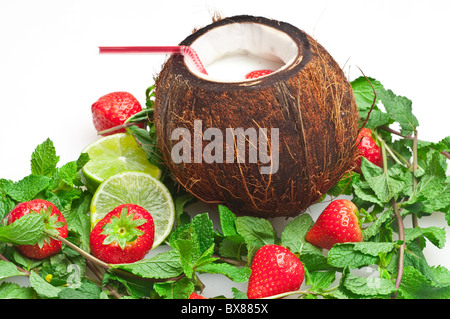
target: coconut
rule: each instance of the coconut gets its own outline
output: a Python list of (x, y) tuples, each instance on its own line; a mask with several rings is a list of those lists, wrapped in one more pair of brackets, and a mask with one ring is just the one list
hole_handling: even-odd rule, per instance
[[(309, 35), (288, 23), (265, 18), (245, 15), (222, 19), (196, 31), (179, 44), (195, 49), (209, 74), (200, 73), (191, 61), (180, 55), (174, 55), (167, 59), (156, 79), (154, 121), (159, 145), (166, 164), (178, 182), (189, 192), (205, 203), (212, 205), (225, 205), (237, 214), (263, 217), (296, 216), (316, 202), (351, 169), (357, 155), (356, 144), (359, 116), (352, 89), (340, 67), (326, 50)], [(262, 64), (274, 72), (248, 81), (243, 75), (250, 69)], [(221, 63), (221, 68), (213, 67), (222, 61), (240, 58), (254, 61), (237, 65)]]

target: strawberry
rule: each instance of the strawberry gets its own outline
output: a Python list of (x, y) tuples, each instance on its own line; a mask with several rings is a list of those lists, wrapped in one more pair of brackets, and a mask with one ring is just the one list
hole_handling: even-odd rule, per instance
[[(36, 199), (18, 204), (10, 213), (8, 217), (8, 224), (14, 223), (15, 221), (28, 214), (33, 213), (42, 215), (44, 220), (46, 230), (53, 231), (61, 237), (66, 238), (68, 234), (68, 229), (66, 221), (64, 217), (59, 210), (53, 203), (40, 199)], [(61, 242), (51, 237), (47, 233), (43, 233), (42, 237), (35, 245), (18, 245), (17, 249), (29, 258), (38, 259), (44, 259), (56, 254), (61, 251)]]
[(247, 79), (252, 79), (257, 78), (261, 76), (267, 75), (271, 73), (273, 73), (273, 71), (265, 69), (263, 70), (256, 70), (249, 73), (244, 77)]
[(253, 258), (247, 293), (248, 298), (253, 299), (267, 297), (290, 291), (295, 291), (299, 289), (304, 279), (304, 270), (302, 262), (290, 251), (285, 247), (277, 245), (265, 245), (258, 249)]
[[(127, 92), (112, 92), (101, 97), (94, 103), (93, 103), (91, 108), (94, 126), (98, 132), (100, 132), (123, 124), (128, 118), (142, 110), (141, 106), (137, 99), (131, 94)], [(104, 136), (120, 132), (125, 132), (125, 128), (112, 132), (100, 134)]]
[(207, 299), (207, 298), (198, 294), (194, 292), (193, 291), (189, 297), (189, 299)]
[(356, 161), (356, 165), (355, 170), (356, 172), (361, 173), (361, 156), (365, 158), (374, 164), (380, 167), (383, 167), (382, 151), (373, 138), (372, 131), (366, 128), (361, 129), (357, 138), (359, 142), (358, 146), (359, 154), (360, 155)]
[(123, 204), (118, 206), (110, 212), (93, 227), (90, 236), (90, 244), (91, 252), (94, 256), (103, 261), (111, 264), (124, 263), (132, 263), (142, 259), (152, 247), (154, 239), (155, 226), (151, 214), (146, 210), (140, 206), (133, 204)]
[(306, 241), (316, 246), (327, 249), (331, 249), (332, 246), (337, 243), (354, 242), (361, 242), (363, 238), (361, 229), (357, 215), (357, 208), (353, 202), (345, 199), (339, 199), (331, 202), (320, 215), (305, 237)]

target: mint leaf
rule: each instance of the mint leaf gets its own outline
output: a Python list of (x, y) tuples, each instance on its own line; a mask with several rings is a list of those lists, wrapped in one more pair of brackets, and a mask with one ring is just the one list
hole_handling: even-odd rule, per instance
[(261, 246), (275, 243), (275, 235), (273, 227), (271, 223), (266, 219), (255, 217), (245, 216), (237, 217), (235, 222), (237, 231), (245, 240), (246, 244), (253, 244), (256, 246)]
[(39, 296), (43, 298), (57, 298), (59, 293), (61, 290), (61, 288), (52, 285), (46, 281), (39, 275), (33, 271), (31, 271), (29, 279), (31, 287), (35, 290), (38, 295)]
[(344, 287), (353, 293), (360, 296), (370, 298), (375, 298), (373, 297), (382, 298), (390, 298), (391, 294), (395, 292), (396, 290), (395, 284), (390, 280), (383, 278), (370, 276), (368, 277), (358, 277), (348, 273), (343, 282)]
[(3, 282), (1, 283), (0, 284), (0, 299), (31, 299), (35, 298), (35, 294), (34, 290), (30, 287), (22, 287), (17, 284), (8, 282)]
[(433, 226), (422, 228), (417, 226), (414, 228), (405, 228), (405, 243), (409, 243), (418, 238), (423, 237), (427, 238), (433, 244), (440, 249), (444, 248), (446, 240), (446, 233), (445, 228), (440, 228)]
[(83, 281), (79, 287), (62, 287), (58, 295), (59, 300), (60, 299), (99, 299), (101, 296), (101, 288), (95, 284), (89, 281)]
[(306, 280), (306, 284), (311, 285), (311, 286), (310, 290), (314, 292), (320, 292), (327, 288), (335, 281), (336, 277), (336, 272), (334, 271), (316, 271), (314, 272), (309, 272), (307, 277)]
[(208, 213), (204, 213), (202, 214), (198, 214), (193, 218), (192, 223), (193, 230), (196, 236), (196, 240), (198, 240), (200, 252), (202, 254), (214, 244), (214, 238), (213, 223), (210, 219)]
[(115, 265), (113, 268), (119, 268), (130, 272), (143, 278), (149, 278), (162, 279), (176, 277), (180, 275), (183, 271), (180, 262), (180, 256), (178, 251), (174, 250), (169, 251), (160, 253), (153, 257), (144, 259), (135, 263)]
[(427, 153), (427, 161), (425, 170), (423, 175), (419, 179), (419, 181), (412, 195), (409, 199), (404, 205), (410, 205), (417, 202), (431, 200), (441, 195), (447, 185), (446, 182), (446, 174), (444, 168), (441, 163), (441, 155), (435, 151)]
[(359, 242), (351, 244), (355, 251), (359, 251), (365, 254), (372, 256), (377, 257), (381, 254), (386, 254), (390, 252), (395, 248), (396, 244), (392, 242)]
[(34, 213), (30, 213), (22, 217), (11, 224), (6, 226), (0, 227), (0, 241), (20, 245), (31, 245), (36, 243), (42, 238), (44, 229), (44, 224), (42, 215)]
[(237, 234), (235, 223), (237, 217), (236, 216), (230, 209), (225, 206), (221, 205), (218, 205), (218, 209), (221, 229), (223, 236), (227, 237), (228, 236), (233, 236)]
[[(384, 89), (383, 85), (378, 81), (373, 78), (368, 77), (367, 79), (364, 77), (360, 77), (351, 82), (351, 83), (356, 102), (358, 107), (361, 121), (365, 121), (368, 115), (375, 98), (374, 89), (377, 94)], [(368, 128), (376, 128), (380, 126), (389, 124), (391, 120), (388, 114), (380, 110), (378, 106), (379, 98), (377, 97), (366, 126)]]
[(407, 187), (411, 180), (411, 177), (399, 166), (395, 167), (399, 170), (390, 169), (386, 174), (383, 169), (368, 161), (366, 158), (362, 157), (361, 165), (361, 169), (363, 173), (364, 177), (371, 188), (374, 192), (381, 203), (386, 203), (390, 201), (393, 197), (401, 193), (403, 189)]
[(156, 283), (154, 287), (157, 294), (166, 299), (188, 299), (190, 295), (194, 289), (194, 284), (186, 277), (174, 282)]
[(342, 268), (346, 267), (353, 268), (358, 268), (369, 265), (377, 263), (379, 258), (372, 255), (364, 253), (354, 247), (354, 243), (347, 243), (343, 244), (336, 244), (329, 250), (327, 255), (328, 259), (328, 264), (334, 267)]
[(298, 216), (287, 224), (283, 231), (281, 235), (281, 245), (287, 247), (294, 253), (302, 253), (308, 251), (319, 252), (322, 250), (312, 245), (305, 240), (306, 234), (313, 225), (314, 222), (309, 214), (303, 214)]
[(89, 244), (90, 238), (91, 222), (88, 213), (90, 209), (90, 205), (92, 197), (91, 193), (85, 190), (80, 196), (80, 197), (73, 200), (70, 205), (65, 206), (64, 210), (62, 212), (66, 220), (69, 232), (77, 233), (80, 244), (79, 243), (80, 248), (84, 250), (89, 251), (90, 243)]
[(25, 273), (19, 271), (14, 263), (8, 261), (0, 260), (0, 281), (4, 279), (16, 276), (25, 276)]
[(221, 274), (227, 277), (233, 281), (239, 283), (248, 281), (250, 276), (251, 272), (250, 268), (244, 267), (239, 268), (230, 264), (224, 263), (209, 263), (199, 267), (197, 269), (199, 272), (217, 274)]
[(52, 141), (50, 139), (46, 139), (45, 141), (37, 146), (32, 154), (31, 161), (31, 173), (35, 175), (39, 175), (46, 176), (50, 177), (55, 169), (57, 164), (59, 160), (59, 156), (56, 155), (56, 151)]
[(381, 213), (377, 218), (370, 226), (365, 229), (363, 229), (363, 238), (366, 240), (380, 233), (380, 231), (383, 226), (386, 222), (390, 221), (393, 214), (393, 210), (394, 209), (390, 208)]
[(18, 202), (24, 202), (29, 201), (35, 198), (38, 194), (44, 190), (49, 186), (50, 178), (46, 176), (38, 175), (28, 175), (21, 180), (12, 184), (7, 190), (7, 194), (14, 200)]
[(406, 136), (412, 134), (416, 129), (420, 125), (417, 119), (412, 112), (412, 102), (408, 98), (400, 96), (395, 95), (391, 90), (382, 90), (378, 92), (380, 99), (385, 107), (387, 112), (391, 118), (400, 124), (401, 130), (402, 135)]
[(8, 197), (6, 197), (0, 196), (0, 220), (4, 220), (3, 219), (15, 206), (17, 204)]
[(417, 269), (411, 266), (409, 266), (404, 268), (401, 285), (400, 284), (398, 298), (409, 299), (450, 299), (450, 284), (440, 285), (428, 279)]

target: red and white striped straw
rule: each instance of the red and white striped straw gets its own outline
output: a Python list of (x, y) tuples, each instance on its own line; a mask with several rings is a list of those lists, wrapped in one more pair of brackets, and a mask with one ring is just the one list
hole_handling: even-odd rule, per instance
[(125, 47), (99, 47), (99, 53), (104, 54), (118, 53), (119, 54), (135, 53), (154, 54), (180, 54), (189, 59), (201, 73), (207, 75), (207, 72), (197, 54), (194, 49), (188, 46), (129, 46)]

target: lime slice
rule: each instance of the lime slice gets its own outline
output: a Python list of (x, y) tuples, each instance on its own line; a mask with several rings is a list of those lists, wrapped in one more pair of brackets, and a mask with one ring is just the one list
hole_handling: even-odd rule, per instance
[(91, 228), (108, 213), (116, 207), (122, 204), (129, 203), (138, 205), (144, 208), (152, 215), (155, 226), (155, 235), (153, 247), (155, 247), (162, 243), (171, 231), (175, 217), (175, 212), (174, 203), (171, 194), (163, 183), (149, 174), (143, 172), (128, 171), (111, 176), (106, 179), (97, 189), (93, 196), (90, 209), (91, 215)]
[(149, 174), (157, 178), (161, 177), (161, 170), (149, 162), (144, 151), (138, 146), (133, 136), (126, 133), (119, 133), (103, 137), (88, 145), (82, 152), (88, 153), (90, 159), (82, 169), (82, 178), (87, 188), (93, 193), (101, 183), (107, 178), (115, 174), (127, 171), (141, 171)]

